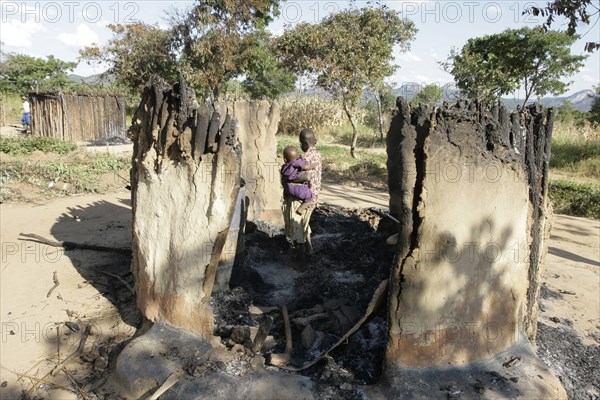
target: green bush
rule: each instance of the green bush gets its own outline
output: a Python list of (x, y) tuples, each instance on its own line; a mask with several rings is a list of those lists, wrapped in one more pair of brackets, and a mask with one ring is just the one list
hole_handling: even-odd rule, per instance
[[(321, 97), (316, 96), (295, 96), (285, 97), (280, 100), (280, 105), (281, 109), (280, 114), (281, 118), (279, 123), (278, 132), (282, 134), (298, 134), (303, 128), (310, 128), (321, 134), (323, 129), (334, 127), (342, 125), (348, 121), (346, 116), (339, 102), (335, 100)], [(365, 112), (361, 109), (357, 109), (354, 112), (357, 122), (363, 122)]]
[(570, 174), (582, 177), (594, 178), (600, 176), (600, 140), (591, 140), (587, 141), (577, 140), (553, 140), (552, 145), (552, 151), (550, 163), (550, 168)]
[(0, 137), (0, 152), (14, 156), (23, 155), (29, 155), (36, 151), (40, 151), (46, 153), (54, 153), (64, 155), (76, 150), (77, 146), (73, 143), (67, 142), (46, 137), (7, 138), (5, 137)]
[(69, 184), (72, 188), (68, 191), (77, 193), (86, 192), (94, 193), (100, 191), (99, 181), (103, 174), (114, 173), (117, 180), (117, 172), (130, 168), (130, 163), (128, 159), (118, 157), (108, 153), (92, 155), (84, 159), (79, 159), (72, 161), (34, 161), (22, 159), (0, 164), (1, 183), (19, 182), (27, 183), (46, 188), (55, 183)]
[(583, 217), (600, 219), (600, 185), (586, 184), (579, 184), (572, 182), (558, 180), (549, 182), (549, 196), (552, 201), (555, 213)]

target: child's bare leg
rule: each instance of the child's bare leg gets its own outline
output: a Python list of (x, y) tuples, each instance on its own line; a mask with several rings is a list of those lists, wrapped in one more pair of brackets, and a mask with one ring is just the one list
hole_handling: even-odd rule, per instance
[(312, 243), (311, 236), (309, 233), (306, 238), (306, 242), (304, 248), (304, 253), (307, 255), (312, 255), (313, 253), (313, 248)]
[(300, 215), (302, 214), (315, 204), (314, 201), (309, 201), (311, 202), (305, 202), (299, 206), (297, 210), (296, 209), (296, 213)]

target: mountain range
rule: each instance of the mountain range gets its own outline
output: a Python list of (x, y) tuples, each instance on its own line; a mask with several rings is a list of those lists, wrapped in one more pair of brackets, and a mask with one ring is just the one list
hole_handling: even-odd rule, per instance
[[(547, 107), (554, 107), (558, 108), (568, 101), (574, 109), (584, 112), (588, 112), (591, 108), (595, 92), (590, 89), (579, 91), (569, 96), (553, 97), (545, 97), (539, 100), (539, 103)], [(393, 94), (397, 96), (401, 95), (405, 97), (409, 100), (417, 93), (420, 87), (414, 84), (407, 84), (392, 90)], [(452, 88), (450, 84), (445, 86), (441, 86), (444, 92), (444, 100), (452, 101), (458, 99), (459, 90)], [(522, 99), (512, 98), (501, 98), (506, 107), (513, 110), (522, 105)], [(536, 100), (531, 100), (526, 104), (532, 104), (537, 102)]]
[[(592, 105), (594, 94), (594, 90), (586, 89), (575, 93), (569, 96), (557, 97), (544, 97), (538, 101), (546, 107), (559, 107), (568, 101), (574, 109), (584, 112), (590, 111)], [(98, 74), (85, 77), (74, 74), (68, 76), (71, 81), (78, 83), (99, 84), (106, 84), (110, 82), (110, 78), (105, 74)], [(393, 94), (397, 96), (403, 96), (410, 100), (419, 91), (420, 87), (415, 84), (406, 84), (392, 90)], [(452, 101), (458, 99), (458, 89), (451, 88), (451, 85), (441, 86), (444, 88), (444, 100)], [(503, 98), (502, 100), (507, 108), (511, 109), (515, 109), (522, 104), (522, 100), (511, 98)], [(314, 91), (309, 89), (305, 94), (323, 93), (320, 90)], [(528, 104), (535, 103), (535, 100), (527, 102)], [(370, 95), (367, 91), (366, 95), (368, 99)]]
[(76, 74), (72, 74), (68, 75), (68, 79), (75, 83), (101, 84), (106, 84), (110, 83), (110, 81), (107, 76), (108, 75), (101, 73), (103, 74), (97, 74), (85, 77)]

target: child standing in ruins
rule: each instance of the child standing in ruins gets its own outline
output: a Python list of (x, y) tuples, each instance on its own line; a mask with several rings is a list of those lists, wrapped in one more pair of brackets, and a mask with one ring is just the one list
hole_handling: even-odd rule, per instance
[(284, 218), (286, 239), (292, 246), (298, 250), (298, 254), (301, 259), (308, 255), (312, 254), (313, 248), (311, 238), (310, 218), (317, 204), (321, 188), (322, 162), (322, 158), (320, 152), (316, 149), (317, 139), (315, 133), (311, 129), (307, 128), (300, 132), (299, 139), (303, 154), (301, 158), (313, 168), (309, 174), (308, 189), (312, 195), (313, 206), (306, 206), (305, 210), (298, 212), (298, 209), (303, 205), (302, 202), (291, 195), (284, 196), (282, 208)]
[(284, 149), (283, 154), (285, 162), (281, 169), (281, 178), (284, 189), (284, 198), (291, 196), (303, 203), (296, 209), (296, 213), (300, 215), (309, 208), (315, 204), (313, 193), (307, 184), (311, 179), (309, 172), (313, 167), (304, 159), (299, 157), (297, 149), (293, 146), (289, 146)]

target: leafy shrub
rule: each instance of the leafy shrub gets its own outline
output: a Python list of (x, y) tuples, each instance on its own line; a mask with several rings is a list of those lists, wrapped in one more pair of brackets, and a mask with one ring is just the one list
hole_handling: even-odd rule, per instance
[(555, 126), (552, 143), (552, 152), (550, 162), (551, 169), (573, 175), (581, 177), (597, 178), (600, 174), (600, 127), (591, 125), (587, 121), (582, 128), (578, 128), (571, 124), (557, 123)]
[(119, 182), (118, 172), (130, 168), (129, 160), (107, 153), (99, 153), (83, 158), (75, 158), (74, 160), (38, 161), (21, 158), (10, 162), (0, 163), (0, 183), (4, 184), (14, 182), (26, 183), (45, 188), (51, 187), (55, 184), (67, 184), (71, 193), (91, 192), (92, 193), (101, 191), (100, 180), (103, 174), (115, 174), (115, 182)]
[(549, 196), (553, 203), (554, 212), (560, 214), (564, 214), (583, 217), (600, 219), (600, 185), (582, 184), (559, 180), (549, 182)]
[(284, 98), (280, 101), (281, 111), (281, 119), (279, 125), (279, 133), (297, 135), (303, 128), (310, 128), (317, 131), (326, 128), (342, 125), (347, 119), (339, 102), (317, 96), (293, 96)]
[(36, 151), (40, 151), (46, 153), (54, 153), (64, 155), (76, 150), (77, 146), (73, 143), (67, 142), (46, 137), (39, 137), (16, 138), (12, 138), (0, 137), (0, 152), (14, 156), (21, 155), (29, 155)]

